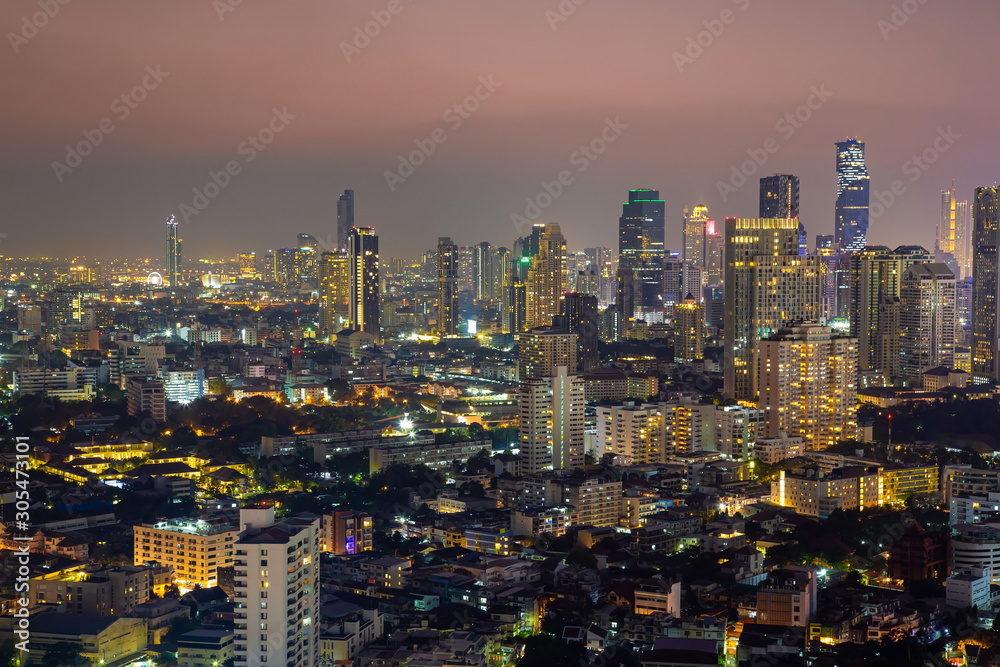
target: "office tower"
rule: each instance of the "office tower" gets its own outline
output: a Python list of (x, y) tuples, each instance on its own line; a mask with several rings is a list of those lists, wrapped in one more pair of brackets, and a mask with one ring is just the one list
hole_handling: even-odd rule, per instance
[(181, 252), (182, 240), (178, 237), (179, 225), (174, 215), (170, 214), (166, 221), (166, 273), (164, 280), (166, 285), (174, 288), (181, 286), (181, 276), (182, 256)]
[(572, 374), (577, 367), (577, 357), (578, 335), (574, 332), (553, 326), (531, 328), (529, 331), (517, 334), (519, 349), (519, 361), (518, 365), (519, 379), (523, 382), (526, 378), (545, 377), (553, 374), (557, 366), (566, 366)]
[(339, 196), (337, 204), (337, 237), (338, 249), (343, 250), (347, 250), (350, 242), (351, 231), (354, 227), (354, 190), (347, 189)]
[(297, 515), (275, 523), (273, 506), (240, 510), (241, 535), (235, 544), (235, 665), (242, 667), (317, 667), (319, 663), (319, 568), (321, 521), (319, 517), (311, 514)]
[(956, 194), (953, 181), (951, 190), (941, 190), (941, 205), (940, 218), (936, 228), (935, 247), (935, 262), (946, 263), (956, 259), (957, 251), (958, 228), (957, 227)]
[(522, 282), (514, 282), (508, 289), (508, 305), (506, 313), (506, 323), (507, 333), (518, 333), (524, 331), (526, 327), (527, 301), (527, 286)]
[(80, 324), (83, 318), (83, 310), (84, 296), (78, 288), (66, 287), (56, 289), (51, 295), (48, 323), (50, 330), (58, 326), (68, 326)]
[(865, 161), (865, 144), (856, 140), (846, 140), (836, 143), (837, 195), (835, 209), (835, 233), (838, 246), (845, 252), (855, 252), (865, 248), (869, 221), (869, 179)]
[[(774, 174), (776, 175), (761, 178), (759, 185), (759, 218), (799, 218), (799, 177), (788, 174)], [(803, 224), (799, 221), (799, 255), (807, 255), (807, 235)]]
[(703, 357), (704, 319), (701, 306), (695, 298), (689, 292), (683, 301), (674, 306), (674, 326), (675, 330), (674, 345), (674, 358), (676, 363), (689, 363)]
[(328, 336), (339, 331), (349, 316), (350, 292), (350, 259), (347, 253), (342, 251), (321, 253), (319, 267), (319, 323), (321, 332)]
[(759, 190), (759, 218), (799, 218), (799, 177), (788, 174), (774, 174), (776, 175), (761, 178)]
[(765, 437), (775, 437), (780, 433), (802, 437), (809, 449), (822, 448), (857, 437), (857, 339), (835, 335), (832, 329), (812, 320), (791, 323), (761, 341), (759, 376), (760, 406), (764, 413)]
[(705, 268), (703, 276), (704, 285), (722, 285), (724, 280), (725, 254), (725, 239), (724, 230), (718, 230), (715, 220), (707, 220), (705, 224)]
[(253, 251), (248, 253), (239, 253), (237, 256), (237, 262), (239, 270), (240, 278), (251, 279), (259, 277), (257, 269), (257, 258)]
[(139, 375), (126, 377), (126, 402), (129, 415), (134, 417), (149, 416), (158, 423), (166, 422), (166, 403), (165, 386), (162, 380)]
[(381, 341), (380, 318), (380, 280), (378, 238), (373, 227), (353, 228), (349, 238), (349, 255), (351, 276), (349, 314), (352, 328), (372, 335), (377, 343)]
[(551, 325), (553, 318), (560, 313), (560, 300), (565, 288), (565, 264), (566, 242), (557, 223), (546, 223), (538, 238), (538, 251), (531, 259), (527, 282), (526, 326), (530, 327)]
[[(671, 253), (671, 257), (665, 259), (662, 269), (662, 301), (659, 307), (661, 311), (667, 309), (672, 312), (674, 305), (682, 300), (686, 292), (684, 282), (685, 262)], [(651, 317), (645, 320), (649, 323), (662, 322), (663, 318)]]
[(705, 243), (706, 227), (708, 220), (708, 208), (703, 205), (698, 205), (690, 212), (686, 205), (683, 210), (684, 225), (683, 230), (683, 239), (684, 247), (683, 258), (686, 263), (701, 267), (706, 265)]
[(495, 282), (493, 258), (493, 246), (487, 242), (483, 242), (473, 247), (474, 269), (474, 299), (476, 303), (488, 304), (494, 302), (494, 286)]
[(601, 277), (594, 271), (588, 270), (578, 272), (571, 286), (572, 291), (594, 296), (596, 298), (600, 295), (601, 285)]
[(576, 369), (580, 372), (588, 372), (599, 366), (599, 352), (598, 348), (600, 316), (598, 310), (598, 300), (596, 296), (575, 292), (565, 293), (561, 306), (561, 314), (555, 318), (554, 324), (563, 330), (577, 334), (577, 364)]
[(452, 336), (458, 334), (458, 290), (457, 257), (458, 248), (449, 237), (440, 237), (438, 241), (437, 258), (437, 325), (438, 333), (443, 336)]
[(306, 287), (311, 288), (316, 282), (318, 275), (318, 255), (315, 246), (303, 246), (295, 249), (294, 257), (296, 281), (295, 288)]
[(702, 302), (705, 324), (711, 327), (715, 327), (721, 330), (724, 324), (725, 310), (724, 290), (722, 286), (716, 285), (708, 285), (703, 288), (703, 297)]
[(960, 200), (955, 202), (956, 234), (956, 261), (959, 271), (957, 278), (964, 280), (972, 278), (972, 249), (973, 227), (970, 207), (968, 200)]
[(496, 307), (498, 312), (502, 314), (509, 312), (509, 287), (512, 274), (512, 264), (513, 256), (511, 251), (505, 247), (496, 247), (492, 255), (492, 271), (493, 279), (491, 287), (492, 291), (491, 301)]
[(760, 339), (784, 325), (789, 320), (818, 318), (825, 265), (821, 259), (799, 257), (798, 221), (793, 218), (768, 219), (760, 218), (727, 218), (725, 230), (725, 301), (724, 344), (725, 348), (724, 389), (726, 397), (755, 400), (757, 395), (757, 363)]
[(900, 377), (906, 384), (918, 384), (923, 371), (939, 366), (954, 367), (956, 317), (956, 282), (954, 273), (944, 263), (923, 263), (911, 266), (904, 271), (901, 281), (899, 325)]
[(476, 272), (475, 249), (470, 246), (463, 246), (458, 248), (457, 261), (458, 287), (459, 293), (464, 292), (468, 293), (468, 298), (473, 299), (475, 295)]
[(317, 246), (317, 241), (313, 235), (305, 233), (298, 233), (296, 240), (296, 246), (298, 249), (307, 248), (311, 248), (315, 249)]
[(618, 296), (616, 301), (626, 323), (634, 320), (637, 312), (641, 315), (648, 313), (663, 312), (661, 297), (662, 270), (664, 257), (664, 226), (665, 204), (659, 197), (658, 191), (649, 189), (635, 189), (629, 191), (629, 200), (623, 204), (623, 212), (619, 220)]
[(972, 325), (972, 365), (973, 381), (977, 383), (987, 383), (1000, 381), (1000, 351), (997, 344), (1000, 339), (1000, 259), (998, 255), (998, 187), (976, 187), (973, 209), (974, 226), (972, 240), (973, 276)]
[(631, 402), (621, 406), (600, 406), (596, 407), (597, 444), (595, 448), (598, 454), (610, 453), (615, 456), (617, 465), (653, 464), (667, 462), (664, 450), (664, 415), (657, 405), (648, 404), (639, 406)]
[(903, 272), (912, 265), (931, 261), (930, 252), (919, 246), (901, 246), (892, 251), (887, 246), (868, 246), (849, 255), (850, 271), (850, 305), (848, 310), (851, 322), (850, 334), (858, 339), (859, 369), (863, 371), (873, 370), (885, 374), (887, 370), (876, 365), (876, 350), (878, 338), (880, 305), (886, 297), (898, 297), (900, 293), (900, 283)]
[[(971, 277), (969, 278), (956, 281), (956, 308), (957, 330), (960, 332), (964, 326), (971, 322), (972, 304), (972, 297), (973, 293)], [(957, 344), (965, 344), (957, 341)]]
[(585, 395), (584, 382), (581, 376), (568, 373), (567, 366), (558, 366), (550, 376), (522, 379), (519, 395), (519, 449), (524, 473), (533, 473), (542, 471), (578, 468), (584, 464), (584, 423)]

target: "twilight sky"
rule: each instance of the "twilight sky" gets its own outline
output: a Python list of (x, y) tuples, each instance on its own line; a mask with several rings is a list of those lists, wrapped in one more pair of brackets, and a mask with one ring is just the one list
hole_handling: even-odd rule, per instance
[[(185, 258), (232, 256), (238, 251), (294, 245), (297, 232), (335, 238), (336, 197), (345, 187), (356, 190), (356, 222), (379, 230), (383, 256), (415, 257), (446, 234), (462, 245), (486, 240), (508, 246), (519, 233), (511, 219), (565, 170), (563, 190), (536, 219), (561, 223), (571, 249), (616, 244), (617, 220), (630, 187), (657, 187), (666, 201), (668, 248), (680, 249), (681, 207), (705, 202), (714, 218), (757, 215), (757, 179), (775, 172), (798, 174), (802, 181), (801, 217), (810, 235), (832, 233), (835, 195), (834, 142), (851, 135), (866, 141), (873, 202), (897, 180), (895, 201), (871, 224), (869, 242), (932, 246), (941, 190), (955, 178), (961, 198), (997, 178), (999, 86), (995, 86), (1000, 6), (995, 0), (839, 0), (833, 3), (792, 0), (280, 0), (174, 0), (164, 1), (4, 0), (0, 14), (6, 44), (0, 45), (0, 193), (3, 199), (0, 253), (10, 255), (162, 256), (165, 217), (172, 212), (182, 219)], [(417, 150), (417, 141), (436, 150), (390, 191), (385, 172), (399, 169), (400, 155)], [(767, 158), (744, 185), (723, 197), (720, 189), (751, 151)], [(194, 195), (229, 164), (237, 174), (207, 202)], [(79, 163), (66, 149), (101, 137), (100, 126), (113, 129)], [(373, 11), (387, 24), (366, 42), (357, 33), (375, 27)], [(576, 153), (583, 144), (600, 148), (602, 131), (607, 142), (601, 155)], [(472, 113), (451, 109), (478, 92)], [(935, 162), (919, 166), (910, 160), (925, 153)], [(243, 142), (259, 133), (267, 145)]]

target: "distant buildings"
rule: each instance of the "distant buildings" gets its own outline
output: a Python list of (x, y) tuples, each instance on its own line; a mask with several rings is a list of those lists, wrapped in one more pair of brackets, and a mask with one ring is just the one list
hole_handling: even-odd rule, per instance
[(354, 227), (354, 191), (348, 188), (339, 196), (337, 204), (337, 246), (336, 250), (346, 251), (349, 247), (351, 234)]
[(438, 239), (437, 254), (437, 325), (438, 333), (443, 336), (452, 336), (458, 334), (458, 271), (457, 260), (458, 248), (450, 238), (442, 237)]
[(164, 283), (168, 286), (176, 288), (181, 286), (181, 278), (182, 256), (181, 249), (182, 241), (178, 235), (179, 224), (174, 215), (170, 215), (167, 219), (166, 224), (166, 276), (164, 276)]
[(165, 385), (162, 380), (137, 376), (130, 376), (127, 381), (126, 388), (126, 394), (128, 411), (131, 416), (137, 416), (148, 415), (157, 422), (161, 423), (166, 421), (166, 396)]

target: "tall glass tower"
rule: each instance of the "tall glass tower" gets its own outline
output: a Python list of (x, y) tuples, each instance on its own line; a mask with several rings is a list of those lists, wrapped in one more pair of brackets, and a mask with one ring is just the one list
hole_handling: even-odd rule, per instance
[(178, 236), (178, 228), (179, 224), (176, 220), (175, 216), (171, 214), (166, 221), (167, 225), (166, 232), (166, 270), (165, 283), (171, 287), (180, 287), (181, 258), (181, 247), (182, 241)]
[(869, 222), (869, 178), (865, 162), (865, 144), (854, 139), (836, 143), (837, 195), (835, 211), (835, 234), (837, 243), (841, 250), (848, 252), (860, 251), (865, 247)]
[(972, 243), (973, 280), (972, 309), (972, 379), (978, 384), (996, 382), (1000, 376), (1000, 350), (998, 346), (1000, 327), (1000, 256), (997, 249), (1000, 238), (1000, 215), (998, 209), (998, 187), (980, 187), (975, 190), (973, 214), (974, 225)]
[(661, 320), (663, 311), (662, 290), (662, 280), (664, 256), (664, 237), (665, 203), (659, 196), (658, 190), (648, 189), (629, 190), (629, 200), (623, 204), (623, 212), (619, 222), (619, 252), (617, 304), (624, 322), (633, 320), (636, 312), (651, 315), (658, 310)]
[[(789, 174), (776, 174), (772, 176), (760, 178), (759, 205), (759, 218), (799, 218), (799, 177)], [(799, 256), (807, 255), (807, 234), (804, 226), (800, 221), (798, 226), (799, 234)]]
[(338, 199), (337, 208), (337, 237), (338, 249), (345, 250), (348, 248), (349, 241), (354, 224), (354, 191), (350, 189), (346, 189)]
[(349, 236), (350, 286), (350, 297), (349, 312), (352, 328), (371, 334), (377, 343), (381, 342), (380, 311), (380, 275), (378, 237), (373, 227), (353, 228)]

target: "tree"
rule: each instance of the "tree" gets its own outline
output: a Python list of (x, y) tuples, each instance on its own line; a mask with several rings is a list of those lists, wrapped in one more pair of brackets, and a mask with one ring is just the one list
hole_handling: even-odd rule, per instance
[(581, 545), (577, 545), (570, 549), (565, 558), (565, 563), (568, 565), (591, 569), (597, 569), (597, 559), (593, 554), (590, 549)]
[(578, 642), (565, 643), (562, 639), (545, 634), (529, 637), (525, 642), (525, 653), (517, 663), (517, 667), (578, 667), (589, 664), (588, 654), (582, 643)]
[(75, 667), (78, 665), (82, 665), (87, 662), (79, 653), (79, 647), (71, 642), (56, 642), (48, 648), (42, 658), (41, 663), (42, 667)]

